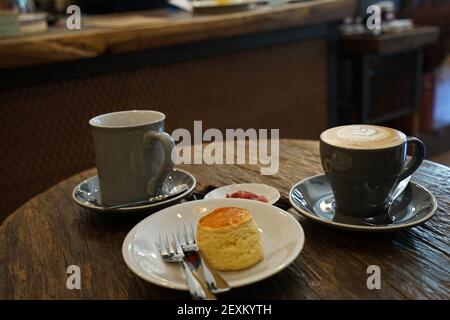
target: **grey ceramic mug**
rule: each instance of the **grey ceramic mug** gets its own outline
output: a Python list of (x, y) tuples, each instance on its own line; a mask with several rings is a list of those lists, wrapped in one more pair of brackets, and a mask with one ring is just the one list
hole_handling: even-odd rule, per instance
[[(397, 130), (389, 129), (397, 132), (401, 138), (396, 144), (389, 147), (370, 149), (368, 144), (367, 148), (353, 149), (332, 145), (323, 140), (323, 132), (320, 139), (320, 151), (322, 166), (333, 190), (337, 212), (351, 216), (366, 217), (373, 217), (383, 213), (390, 205), (395, 188), (398, 183), (412, 175), (419, 167), (425, 156), (425, 145), (419, 139), (407, 136)], [(412, 144), (416, 146), (412, 159), (407, 164), (407, 151)]]
[(134, 110), (110, 113), (97, 116), (91, 119), (89, 123), (92, 128), (102, 204), (115, 205), (144, 200), (152, 196), (160, 194), (165, 180), (173, 167), (171, 155), (174, 144), (172, 137), (164, 131), (164, 125), (165, 115), (161, 112), (145, 110)]

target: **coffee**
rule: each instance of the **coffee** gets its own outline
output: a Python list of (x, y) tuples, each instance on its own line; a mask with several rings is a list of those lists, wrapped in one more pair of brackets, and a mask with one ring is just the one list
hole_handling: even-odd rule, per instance
[[(337, 212), (353, 216), (364, 217), (372, 217), (385, 212), (391, 203), (393, 192), (397, 184), (411, 175), (418, 168), (425, 156), (425, 145), (419, 140), (412, 137), (407, 137), (401, 132), (394, 129), (378, 126), (358, 124), (331, 128), (321, 134), (320, 145), (321, 160), (326, 175), (333, 190)], [(410, 145), (415, 145), (415, 151), (412, 160), (408, 162), (406, 155)]]
[(401, 132), (397, 130), (385, 127), (372, 125), (348, 125), (346, 126), (335, 127), (324, 131), (321, 135), (321, 140), (331, 145), (338, 147), (352, 149), (381, 149), (393, 147), (403, 144), (406, 140), (406, 136)]

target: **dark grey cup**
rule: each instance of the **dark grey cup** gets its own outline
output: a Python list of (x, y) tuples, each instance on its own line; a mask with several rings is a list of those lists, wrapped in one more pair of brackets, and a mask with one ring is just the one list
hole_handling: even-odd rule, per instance
[[(337, 211), (344, 214), (361, 217), (371, 217), (376, 216), (384, 212), (390, 204), (393, 191), (399, 182), (411, 175), (421, 164), (425, 156), (425, 146), (418, 138), (406, 137), (404, 142), (392, 147), (380, 149), (349, 149), (328, 144), (321, 139), (320, 144), (321, 159), (323, 168), (333, 190)], [(416, 146), (413, 158), (406, 164), (408, 146), (413, 144)]]

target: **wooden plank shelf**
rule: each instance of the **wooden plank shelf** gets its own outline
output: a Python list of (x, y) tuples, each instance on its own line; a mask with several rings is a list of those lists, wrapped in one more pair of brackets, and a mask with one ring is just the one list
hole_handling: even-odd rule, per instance
[(387, 33), (377, 37), (375, 36), (365, 35), (343, 36), (341, 38), (341, 51), (348, 54), (388, 54), (408, 51), (417, 49), (426, 45), (433, 43), (438, 39), (440, 31), (438, 27), (422, 26), (417, 26), (411, 30), (395, 33)]

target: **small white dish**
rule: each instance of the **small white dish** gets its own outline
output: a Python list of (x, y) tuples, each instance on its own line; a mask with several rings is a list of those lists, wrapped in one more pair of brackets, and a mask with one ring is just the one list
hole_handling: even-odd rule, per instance
[(248, 285), (265, 279), (279, 272), (296, 259), (303, 247), (305, 239), (304, 233), (300, 223), (287, 212), (276, 207), (256, 201), (248, 201), (241, 199), (214, 199), (210, 200), (200, 200), (183, 203), (164, 209), (149, 216), (134, 227), (125, 238), (122, 248), (122, 254), (126, 264), (134, 273), (143, 279), (154, 284), (169, 288), (181, 290), (187, 290), (181, 265), (164, 263), (161, 259), (156, 243), (160, 233), (166, 233), (176, 232), (177, 225), (192, 222), (195, 226), (200, 218), (216, 208), (234, 206), (244, 208), (250, 211), (256, 224), (260, 228), (264, 254), (264, 259), (251, 268), (240, 271), (221, 273), (232, 288)]
[(280, 194), (278, 190), (270, 186), (264, 184), (252, 183), (244, 183), (240, 184), (234, 184), (221, 187), (213, 190), (205, 195), (204, 199), (226, 199), (227, 194), (231, 194), (240, 191), (246, 191), (251, 192), (260, 196), (264, 196), (268, 200), (267, 204), (273, 204), (277, 202), (280, 198)]

